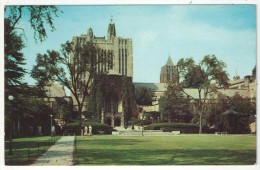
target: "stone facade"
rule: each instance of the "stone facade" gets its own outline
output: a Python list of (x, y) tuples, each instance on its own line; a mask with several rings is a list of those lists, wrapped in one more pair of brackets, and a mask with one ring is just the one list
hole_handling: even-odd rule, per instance
[(109, 63), (99, 63), (96, 69), (97, 72), (100, 73), (108, 72), (112, 72), (119, 75), (125, 75), (129, 77), (133, 77), (133, 52), (132, 39), (119, 37), (116, 35), (116, 31), (115, 24), (111, 22), (108, 27), (107, 38), (105, 36), (103, 37), (95, 37), (92, 28), (89, 28), (86, 35), (76, 36), (73, 37), (72, 42), (75, 44), (81, 43), (91, 42), (98, 46), (101, 50), (100, 54), (96, 57), (108, 58)]
[[(234, 77), (234, 80), (229, 81), (229, 89), (218, 89), (218, 93), (222, 94), (229, 97), (233, 97), (236, 94), (238, 94), (246, 98), (246, 97), (251, 99), (256, 97), (256, 68), (254, 68), (252, 72), (252, 75), (245, 76), (244, 79), (240, 79), (240, 77), (238, 76)], [(159, 99), (164, 95), (167, 90), (167, 86), (168, 86), (166, 75), (167, 71), (167, 67), (168, 67), (168, 71), (172, 68), (174, 67), (172, 62), (170, 58), (169, 58), (167, 63), (164, 67), (163, 65), (160, 78), (161, 81), (166, 81), (166, 83), (134, 83), (135, 88), (139, 87), (143, 87), (151, 89), (154, 93), (153, 102), (151, 106), (139, 106), (143, 108), (144, 112), (159, 112)], [(197, 89), (190, 88), (186, 88), (184, 89), (185, 95), (189, 94), (188, 95), (195, 99), (199, 99), (199, 94)], [(215, 94), (211, 93), (208, 98), (207, 100), (215, 99), (217, 98), (217, 94)], [(191, 101), (191, 107), (194, 111), (195, 109), (195, 102)], [(139, 117), (142, 117), (142, 113), (139, 113)]]
[[(73, 37), (72, 41), (74, 45), (90, 42), (97, 46), (101, 50), (97, 56), (97, 62), (101, 58), (109, 62), (105, 62), (99, 63), (96, 67), (96, 71), (99, 75), (104, 73), (108, 75), (125, 76), (132, 81), (133, 73), (133, 53), (132, 38), (126, 38), (118, 37), (116, 33), (116, 29), (115, 25), (111, 19), (111, 23), (109, 23), (107, 33), (107, 37), (103, 36), (104, 37), (98, 37), (94, 35), (92, 28), (87, 29), (87, 34)], [(118, 100), (114, 101), (106, 99), (104, 106), (101, 111), (101, 123), (105, 123), (113, 127), (118, 126), (124, 126), (124, 115), (123, 110), (122, 101), (119, 97)], [(87, 111), (87, 103), (84, 103), (82, 111)], [(88, 73), (87, 72), (85, 76), (86, 78)], [(76, 99), (72, 97), (74, 101)], [(108, 107), (112, 105), (114, 107)], [(73, 102), (75, 107), (75, 102)]]
[(176, 81), (177, 79), (178, 73), (176, 67), (175, 65), (174, 67), (174, 65), (170, 57), (170, 55), (167, 62), (162, 68), (161, 66), (160, 79), (160, 83), (168, 83), (172, 81)]
[(240, 76), (236, 76), (232, 79), (234, 80), (229, 81), (229, 89), (234, 89), (247, 90), (249, 94), (248, 98), (256, 98), (256, 88), (257, 90), (256, 83), (256, 66), (252, 71), (252, 75), (248, 75), (246, 76), (242, 79), (240, 79)]

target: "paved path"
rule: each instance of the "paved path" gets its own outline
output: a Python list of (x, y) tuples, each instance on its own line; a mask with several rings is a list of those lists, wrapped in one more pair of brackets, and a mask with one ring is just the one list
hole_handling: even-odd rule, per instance
[(32, 165), (32, 166), (57, 165), (64, 165), (62, 166), (70, 165), (74, 165), (73, 160), (74, 144), (75, 136), (62, 136), (60, 140), (59, 140), (51, 147), (50, 147), (48, 151), (47, 151), (35, 161)]

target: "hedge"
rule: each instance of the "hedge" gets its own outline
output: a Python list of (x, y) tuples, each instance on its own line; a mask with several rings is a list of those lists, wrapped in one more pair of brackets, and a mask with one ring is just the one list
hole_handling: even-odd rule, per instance
[[(194, 124), (190, 123), (180, 123), (169, 122), (165, 123), (158, 123), (152, 124), (146, 127), (145, 126), (145, 130), (163, 130), (163, 132), (180, 131), (182, 133), (198, 133), (199, 131), (199, 125)], [(213, 131), (208, 128), (210, 127), (204, 126), (202, 131), (204, 132), (202, 133), (214, 133)]]
[[(89, 120), (86, 120), (82, 122), (83, 127), (85, 125), (91, 125), (92, 127), (92, 133), (95, 134), (112, 134), (112, 132), (113, 128), (105, 124), (102, 124), (98, 122)], [(78, 135), (80, 135), (80, 121), (78, 120), (74, 120), (69, 123), (66, 123), (63, 127), (62, 129), (64, 133), (64, 131), (68, 131), (76, 133)]]

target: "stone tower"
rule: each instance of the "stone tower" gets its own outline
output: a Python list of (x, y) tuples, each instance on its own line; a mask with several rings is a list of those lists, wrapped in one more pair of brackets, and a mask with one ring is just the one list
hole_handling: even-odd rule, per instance
[[(114, 77), (117, 81), (116, 81), (111, 84), (117, 84), (118, 88), (122, 83), (122, 76), (126, 76), (127, 81), (132, 82), (133, 74), (133, 53), (132, 38), (124, 38), (116, 36), (116, 27), (112, 20), (108, 25), (107, 33), (107, 37), (103, 36), (99, 37), (94, 35), (94, 31), (90, 27), (86, 32), (86, 34), (78, 36), (74, 36), (72, 39), (73, 44), (77, 45), (81, 45), (88, 42), (92, 42), (94, 44), (99, 47), (100, 50), (97, 56), (97, 61), (100, 59), (104, 59), (108, 62), (101, 62), (96, 65), (96, 73), (101, 77), (105, 72), (110, 78)], [(110, 92), (109, 96), (104, 100), (104, 105), (101, 109), (100, 117), (102, 123), (106, 123), (112, 126), (124, 126), (125, 120), (125, 110), (123, 104), (123, 99), (117, 96), (111, 95), (117, 93)], [(88, 72), (81, 77), (84, 81), (84, 79), (88, 78)], [(87, 111), (87, 102), (83, 107), (82, 111)], [(78, 64), (85, 58), (77, 58)], [(73, 54), (71, 54), (71, 61), (74, 61), (75, 58)], [(75, 103), (75, 99), (76, 98), (72, 97), (75, 108), (76, 107)]]
[(116, 29), (115, 25), (112, 20), (111, 21), (108, 26), (107, 35), (107, 39), (105, 36), (101, 37), (94, 36), (94, 32), (93, 32), (92, 28), (89, 28), (86, 35), (76, 36), (73, 37), (72, 42), (75, 44), (82, 43), (91, 42), (97, 45), (101, 50), (101, 51), (98, 57), (104, 57), (109, 59), (110, 63), (100, 63), (97, 67), (97, 73), (105, 73), (103, 72), (119, 75), (125, 75), (128, 77), (133, 77), (133, 52), (132, 39), (119, 37), (116, 34)]
[(172, 61), (170, 56), (169, 55), (167, 63), (162, 68), (161, 66), (160, 79), (160, 83), (168, 83), (172, 81), (177, 79), (177, 70), (176, 65), (175, 67)]
[(107, 39), (114, 39), (112, 38), (116, 37), (116, 32), (115, 25), (113, 22), (112, 24), (112, 19), (111, 22), (111, 23), (110, 23), (108, 28)]

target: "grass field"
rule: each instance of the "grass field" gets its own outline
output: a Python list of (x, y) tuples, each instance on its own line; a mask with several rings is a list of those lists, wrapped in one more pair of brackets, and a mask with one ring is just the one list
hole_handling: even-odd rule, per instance
[(159, 136), (155, 137), (149, 136), (138, 137), (116, 136), (86, 136), (82, 137), (78, 136), (76, 137), (77, 157), (77, 164), (80, 165), (251, 165), (256, 163), (256, 136), (246, 135), (235, 136), (230, 135), (226, 136), (206, 135), (181, 135), (179, 136)]
[(54, 144), (54, 142), (60, 138), (60, 137), (51, 138), (50, 136), (43, 136), (39, 137), (35, 137), (21, 138), (14, 139), (12, 145), (13, 155), (9, 155), (9, 143), (7, 140), (5, 143), (5, 164), (8, 165), (27, 165), (31, 163), (33, 161), (40, 155), (44, 153), (50, 146)]

